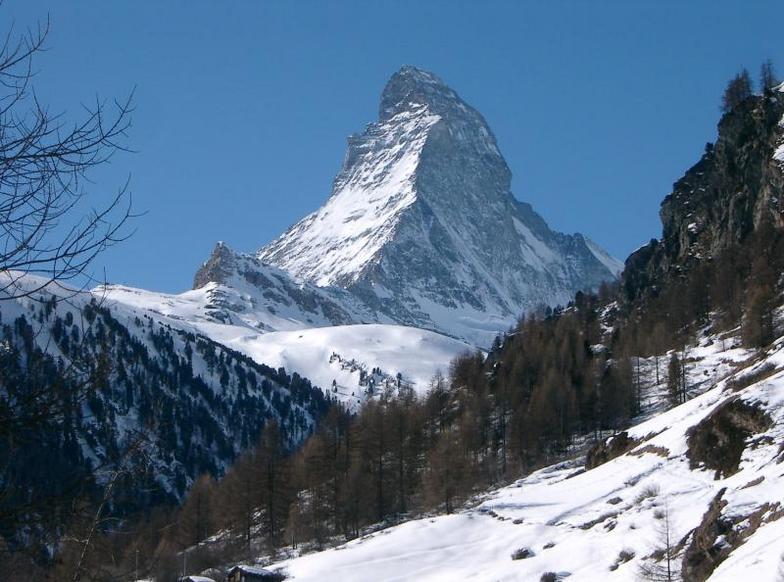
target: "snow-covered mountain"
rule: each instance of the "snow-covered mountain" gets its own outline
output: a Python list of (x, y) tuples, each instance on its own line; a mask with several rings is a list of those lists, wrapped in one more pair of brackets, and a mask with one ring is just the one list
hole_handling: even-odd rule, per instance
[[(580, 234), (566, 235), (552, 231), (531, 206), (515, 199), (510, 190), (511, 173), (484, 118), (434, 75), (407, 65), (392, 76), (382, 94), (378, 121), (369, 125), (362, 134), (350, 137), (346, 156), (327, 203), (257, 253), (260, 263), (251, 270), (220, 270), (204, 267), (194, 280), (197, 287), (212, 281), (228, 285), (239, 276), (266, 291), (267, 283), (249, 272), (263, 272), (269, 263), (289, 273), (311, 296), (317, 286), (338, 305), (330, 316), (331, 323), (344, 323), (347, 315), (356, 322), (387, 321), (439, 331), (481, 345), (488, 345), (499, 331), (503, 331), (524, 312), (541, 305), (566, 304), (577, 290), (595, 288), (603, 281), (615, 278), (623, 265)], [(234, 260), (247, 266), (250, 258)], [(215, 250), (226, 254), (225, 246)]]
[[(201, 288), (179, 294), (165, 294), (117, 285), (97, 288), (91, 293), (111, 311), (146, 318), (181, 332), (203, 336), (266, 366), (300, 374), (322, 390), (331, 398), (353, 408), (387, 388), (397, 392), (401, 385), (421, 395), (425, 393), (434, 375), (439, 371), (446, 372), (452, 358), (474, 349), (468, 343), (427, 330), (390, 324), (333, 325), (329, 317), (344, 318), (345, 312), (331, 311), (330, 296), (320, 289), (305, 285), (297, 292), (287, 286), (293, 283), (276, 268), (264, 266), (268, 284), (265, 294), (241, 279), (234, 279), (231, 287), (210, 283)], [(299, 298), (299, 303), (290, 302), (292, 297)], [(256, 259), (239, 257), (255, 263)], [(333, 323), (344, 323), (343, 318)]]

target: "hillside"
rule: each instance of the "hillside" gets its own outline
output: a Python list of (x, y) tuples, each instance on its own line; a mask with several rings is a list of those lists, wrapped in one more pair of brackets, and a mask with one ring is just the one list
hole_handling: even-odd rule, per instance
[[(662, 527), (669, 524), (674, 573), (688, 567), (692, 580), (775, 579), (784, 558), (784, 510), (781, 497), (784, 476), (781, 444), (784, 437), (784, 337), (779, 338), (761, 358), (736, 347), (737, 340), (707, 337), (688, 351), (690, 384), (695, 385), (708, 373), (716, 380), (712, 387), (685, 403), (636, 425), (622, 435), (621, 456), (584, 471), (585, 456), (543, 468), (505, 487), (480, 496), (477, 503), (454, 515), (427, 517), (374, 533), (336, 548), (274, 564), (295, 580), (317, 580), (327, 571), (343, 580), (365, 580), (371, 577), (387, 580), (441, 580), (448, 579), (537, 580), (547, 571), (572, 580), (636, 580), (644, 566), (663, 566), (654, 556), (663, 547)], [(658, 400), (653, 389), (647, 406), (654, 408)], [(518, 551), (528, 551), (528, 555), (512, 557)]]
[[(182, 327), (152, 310), (126, 308), (105, 299), (104, 292), (78, 292), (61, 285), (46, 285), (42, 290), (0, 304), (4, 373), (0, 385), (9, 398), (11, 419), (29, 430), (39, 425), (34, 414), (44, 414), (43, 423), (21, 447), (2, 445), (2, 456), (7, 468), (3, 483), (21, 482), (40, 495), (39, 487), (61, 492), (82, 489), (82, 478), (103, 486), (111, 473), (105, 469), (91, 476), (93, 468), (122, 466), (141, 445), (146, 454), (130, 478), (127, 503), (140, 506), (181, 499), (197, 476), (204, 472), (222, 474), (238, 454), (256, 441), (264, 425), (273, 420), (279, 424), (287, 448), (295, 448), (309, 435), (330, 404), (322, 391), (300, 376), (258, 362), (210, 338), (193, 327)], [(57, 465), (50, 466), (51, 478), (36, 483), (39, 467), (26, 463), (29, 457), (41, 459), (43, 454), (52, 455)], [(41, 287), (43, 280), (27, 274), (15, 284), (33, 290)], [(34, 387), (33, 396), (41, 394), (42, 403), (28, 403), (23, 395)]]

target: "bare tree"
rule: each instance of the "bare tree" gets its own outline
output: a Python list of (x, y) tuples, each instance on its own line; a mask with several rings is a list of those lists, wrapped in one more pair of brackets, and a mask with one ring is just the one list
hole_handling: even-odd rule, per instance
[[(63, 294), (38, 293), (53, 283), (76, 281), (81, 285), (90, 281), (89, 265), (101, 251), (127, 237), (126, 226), (133, 215), (127, 182), (95, 208), (88, 191), (92, 169), (109, 161), (118, 151), (128, 151), (125, 143), (132, 113), (132, 92), (125, 100), (110, 102), (99, 100), (86, 107), (76, 121), (68, 121), (63, 114), (52, 113), (41, 101), (33, 88), (35, 58), (45, 49), (49, 27), (48, 21), (17, 35), (12, 26), (0, 41), (0, 301), (32, 295), (46, 307), (46, 317)], [(0, 358), (0, 438), (10, 456), (21, 442), (37, 442), (38, 435), (50, 433), (68, 411), (108, 377), (110, 364), (103, 354), (93, 353), (88, 362), (71, 361), (54, 382), (35, 370), (35, 360), (25, 359), (23, 366), (11, 366), (11, 344), (7, 344), (8, 359)], [(17, 502), (17, 482), (3, 470), (0, 482), (0, 519), (4, 535), (19, 531), (45, 531), (44, 516), (57, 514), (64, 523), (77, 512), (70, 502), (78, 492), (88, 489), (90, 477), (81, 475), (44, 496), (35, 495)], [(127, 469), (118, 468), (108, 482), (103, 499), (90, 519), (90, 526), (79, 548), (73, 580), (84, 576), (87, 557), (106, 519), (104, 515), (118, 480), (127, 477)], [(34, 345), (39, 332), (31, 331), (28, 338)], [(1, 461), (8, 466), (7, 454)]]
[(647, 560), (642, 562), (639, 568), (639, 574), (642, 579), (657, 582), (673, 582), (682, 580), (678, 560), (678, 548), (673, 536), (671, 520), (667, 502), (665, 501), (664, 508), (654, 515), (658, 519), (657, 532), (658, 539), (657, 546)]
[[(0, 43), (0, 277), (0, 300), (31, 295), (53, 281), (69, 281), (89, 275), (87, 268), (100, 252), (128, 236), (124, 228), (132, 215), (127, 182), (100, 207), (90, 209), (85, 185), (89, 183), (90, 170), (105, 163), (118, 151), (128, 151), (124, 144), (132, 110), (132, 93), (125, 100), (108, 103), (98, 99), (90, 106), (85, 106), (81, 120), (71, 123), (61, 114), (53, 114), (40, 102), (32, 85), (34, 58), (43, 50), (49, 27), (48, 22), (18, 35), (11, 29)], [(27, 272), (44, 277), (33, 287), (21, 285), (21, 279)]]

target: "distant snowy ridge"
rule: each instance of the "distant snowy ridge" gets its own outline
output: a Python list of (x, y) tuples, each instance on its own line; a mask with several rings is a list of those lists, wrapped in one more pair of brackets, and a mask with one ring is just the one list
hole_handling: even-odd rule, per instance
[[(148, 317), (187, 332), (199, 334), (247, 356), (259, 363), (275, 368), (281, 367), (305, 377), (331, 397), (353, 408), (379, 393), (368, 390), (368, 383), (363, 380), (362, 374), (378, 369), (378, 377), (396, 378), (399, 374), (402, 381), (416, 393), (425, 394), (432, 378), (439, 370), (445, 373), (452, 358), (475, 348), (466, 343), (431, 331), (397, 325), (379, 324), (330, 326), (316, 304), (313, 313), (294, 305), (263, 303), (267, 298), (251, 286), (245, 287), (236, 282), (236, 289), (211, 283), (199, 289), (175, 295), (153, 292), (116, 285), (96, 289), (93, 293), (112, 309), (140, 317)], [(276, 309), (274, 314), (266, 310), (271, 304)], [(334, 355), (351, 365), (343, 365)]]

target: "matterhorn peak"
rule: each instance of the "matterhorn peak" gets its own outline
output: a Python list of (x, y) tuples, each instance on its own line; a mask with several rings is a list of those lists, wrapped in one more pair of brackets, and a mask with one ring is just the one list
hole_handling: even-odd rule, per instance
[(379, 113), (379, 120), (384, 121), (405, 110), (410, 109), (412, 105), (426, 105), (431, 112), (442, 113), (449, 107), (460, 100), (457, 94), (442, 81), (439, 77), (434, 74), (406, 64), (390, 78), (381, 94)]
[(433, 329), (485, 346), (522, 313), (541, 305), (566, 304), (577, 291), (597, 287), (602, 281), (615, 278), (613, 259), (581, 236), (554, 233), (529, 205), (516, 200), (510, 191), (511, 173), (485, 120), (435, 74), (406, 65), (391, 76), (381, 95), (379, 121), (369, 124), (363, 133), (349, 137), (348, 151), (326, 203), (258, 252), (257, 259), (280, 268), (297, 280), (346, 291), (378, 315), (376, 319)]

